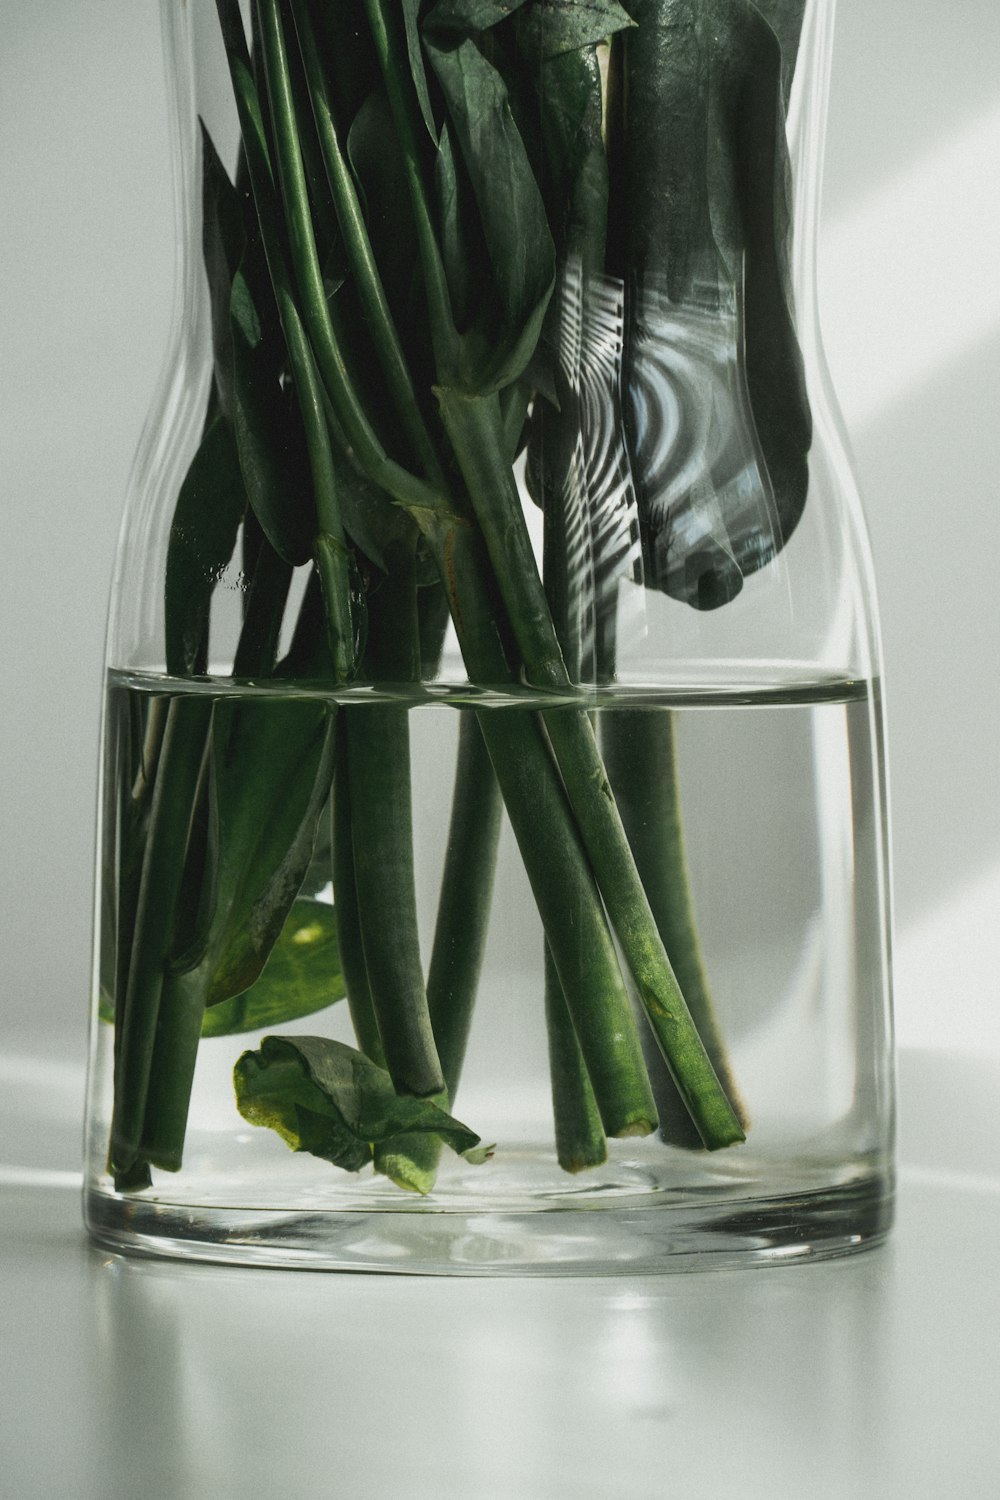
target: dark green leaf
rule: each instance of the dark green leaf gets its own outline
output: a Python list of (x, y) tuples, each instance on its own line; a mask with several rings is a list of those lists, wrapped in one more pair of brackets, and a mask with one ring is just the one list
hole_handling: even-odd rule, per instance
[(617, 0), (532, 0), (520, 10), (517, 19), (518, 42), (528, 56), (536, 60), (545, 60), (576, 49), (594, 46), (635, 23)]
[(251, 1123), (272, 1128), (296, 1151), (306, 1151), (347, 1170), (357, 1170), (371, 1160), (371, 1147), (406, 1131), (436, 1134), (469, 1161), (480, 1162), (491, 1154), (477, 1135), (430, 1100), (396, 1096), (389, 1074), (358, 1051), (344, 1044), (320, 1037), (264, 1037), (259, 1050), (245, 1052), (236, 1063), (234, 1081), (239, 1112)]
[(332, 822), (329, 806), (322, 811), (319, 819), (310, 862), (300, 889), (299, 900), (317, 897), (332, 885)]
[(250, 989), (206, 1010), (202, 1027), (202, 1036), (219, 1036), (260, 1030), (316, 1012), (345, 997), (345, 987), (340, 968), (334, 910), (329, 903), (300, 898), (295, 901), (261, 975)]
[(558, 55), (533, 70), (542, 127), (542, 191), (560, 259), (578, 257), (584, 277), (604, 272), (609, 183), (607, 157), (605, 152), (601, 71), (595, 48), (589, 47)]
[[(533, 69), (542, 126), (544, 168), (542, 185), (564, 279), (570, 266), (580, 277), (582, 296), (580, 334), (595, 301), (588, 288), (605, 267), (609, 179), (604, 140), (601, 71), (595, 47), (586, 47), (556, 55)], [(545, 330), (528, 373), (533, 377), (538, 395), (532, 414), (526, 477), (530, 495), (547, 509), (550, 526), (566, 510), (566, 486), (575, 457), (580, 421), (575, 385), (569, 386), (559, 362), (560, 325), (567, 312), (565, 280), (550, 302)], [(547, 552), (546, 579), (560, 625), (564, 652), (573, 655), (565, 623), (551, 593), (554, 578), (567, 576), (559, 561), (566, 556), (566, 538), (553, 530)]]
[(802, 515), (807, 493), (811, 418), (793, 316), (789, 252), (791, 228), (790, 170), (783, 109), (781, 48), (772, 29), (753, 5), (735, 7), (726, 0), (630, 0), (637, 27), (624, 42), (622, 169), (612, 184), (620, 196), (610, 218), (625, 250), (616, 268), (628, 288), (625, 388), (630, 393), (649, 388), (650, 373), (680, 349), (691, 368), (682, 380), (656, 379), (655, 389), (669, 389), (673, 423), (679, 408), (683, 432), (702, 426), (697, 465), (662, 466), (656, 458), (663, 415), (653, 403), (626, 412), (647, 582), (701, 610), (719, 607), (739, 593), (744, 578), (766, 565), (784, 545)]
[(301, 428), (295, 405), (281, 385), (279, 365), (269, 341), (264, 337), (262, 321), (249, 282), (241, 266), (233, 281), (230, 307), (233, 360), (234, 423), (240, 465), (248, 499), (273, 549), (287, 562), (296, 567), (310, 558), (316, 523)]
[(415, 523), (405, 510), (391, 501), (382, 490), (369, 481), (341, 451), (334, 453), (338, 488), (344, 526), (350, 537), (372, 563), (383, 571), (387, 571), (386, 551), (413, 534)]
[(178, 968), (203, 970), (207, 1005), (218, 1004), (248, 989), (259, 978), (310, 865), (319, 814), (328, 796), (332, 770), (332, 739), (328, 709), (322, 702), (294, 698), (265, 702), (234, 698), (221, 700), (214, 707), (211, 732), (210, 825), (209, 876), (199, 938), (178, 961)]
[(469, 205), (462, 202), (460, 184), (454, 156), (450, 129), (446, 124), (441, 133), (435, 167), (436, 184), (438, 199), (441, 253), (447, 279), (452, 313), (456, 329), (466, 328), (475, 304), (473, 294), (477, 265), (476, 244), (470, 245), (466, 238), (470, 220)]
[(332, 4), (306, 0), (322, 69), (329, 84), (329, 94), (336, 107), (338, 128), (345, 130), (366, 97), (379, 85), (381, 74), (364, 6), (359, 0)]
[(491, 268), (496, 307), (488, 310), (478, 328), (463, 338), (460, 378), (463, 388), (484, 395), (511, 382), (521, 373), (535, 348), (554, 281), (554, 248), (542, 199), (524, 144), (513, 117), (505, 81), (473, 42), (466, 40), (454, 49), (428, 43), (429, 56), (446, 98), (448, 110), (474, 197)]
[(415, 251), (415, 232), (405, 168), (394, 130), (390, 105), (383, 89), (370, 94), (353, 121), (347, 140), (348, 155), (364, 208), (365, 221), (383, 286), (415, 385), (431, 384), (430, 341), (422, 294), (422, 281)]
[(246, 507), (246, 497), (233, 435), (218, 410), (210, 416), (200, 445), (190, 465), (178, 497), (169, 537), (165, 581), (165, 626), (167, 671), (173, 676), (197, 675), (206, 671), (210, 607), (213, 591), (233, 552), (239, 525)]
[(524, 4), (526, 0), (437, 0), (424, 23), (428, 29), (456, 30), (468, 33), (487, 29), (505, 20)]
[(243, 537), (244, 573), (243, 622), (232, 668), (233, 679), (251, 680), (270, 676), (275, 665), (285, 608), (290, 588), (293, 570), (274, 550), (255, 521), (252, 511), (244, 520)]
[(216, 388), (223, 413), (228, 421), (232, 421), (232, 341), (230, 323), (230, 301), (232, 284), (244, 252), (246, 240), (239, 195), (229, 178), (205, 126), (202, 121), (202, 160), (203, 164), (202, 205), (203, 218), (202, 245), (210, 300)]
[(782, 76), (784, 101), (787, 108), (798, 53), (805, 8), (805, 0), (754, 0), (755, 8), (763, 15), (780, 42), (782, 53)]
[(422, 0), (402, 0), (402, 5), (410, 70), (424, 122), (432, 140), (437, 143), (437, 127), (434, 117), (421, 45), (418, 21)]

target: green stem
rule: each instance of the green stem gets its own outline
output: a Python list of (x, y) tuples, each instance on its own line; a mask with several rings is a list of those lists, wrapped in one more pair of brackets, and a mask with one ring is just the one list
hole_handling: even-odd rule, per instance
[(254, 563), (250, 586), (245, 597), (243, 622), (231, 673), (238, 680), (270, 675), (275, 663), (284, 607), (291, 585), (292, 567), (280, 557), (261, 533)]
[(498, 395), (472, 396), (444, 385), (434, 388), (446, 431), (455, 452), (525, 666), (528, 680), (535, 687), (562, 693), (572, 688), (536, 563), (508, 455), (502, 411)]
[(614, 929), (635, 982), (639, 998), (673, 1079), (706, 1147), (712, 1151), (745, 1139), (742, 1125), (715, 1072), (674, 973), (638, 873), (587, 715), (580, 710), (555, 710), (545, 714), (545, 722)]
[[(686, 859), (675, 741), (675, 715), (670, 711), (615, 709), (602, 715), (601, 730), (604, 759), (622, 819), (650, 905), (685, 999), (714, 1069), (744, 1126), (746, 1122), (714, 1009), (703, 960)], [(700, 1144), (670, 1078), (650, 1068), (664, 1140), (689, 1147)]]
[[(478, 718), (573, 1018), (607, 1135), (645, 1134), (655, 1126), (656, 1116), (631, 1006), (600, 896), (538, 715), (519, 711), (484, 711)], [(436, 527), (429, 538), (448, 596), (465, 663), (473, 682), (509, 687), (512, 677), (499, 631), (498, 616), (503, 614), (487, 585), (489, 574), (478, 533), (463, 521)]]
[(549, 1048), (550, 1071), (557, 1155), (560, 1166), (571, 1174), (601, 1165), (607, 1160), (607, 1146), (599, 1112), (586, 1066), (550, 947), (545, 943), (545, 1008)]
[[(542, 123), (543, 183), (564, 279), (570, 266), (581, 275), (585, 298), (590, 277), (603, 270), (607, 219), (607, 167), (602, 130), (602, 85), (596, 48), (582, 48), (545, 61), (535, 80)], [(588, 591), (567, 527), (570, 514), (567, 493), (580, 427), (578, 392), (557, 363), (558, 410), (539, 397), (534, 404), (530, 445), (542, 483), (544, 515), (544, 588), (564, 660), (573, 683), (582, 681), (585, 659), (580, 601)], [(608, 1152), (590, 1083), (549, 948), (546, 943), (544, 958), (545, 1003), (557, 1155), (562, 1168), (574, 1173), (604, 1163)], [(550, 337), (557, 343), (565, 304), (557, 291), (549, 310)]]
[(334, 905), (340, 963), (355, 1034), (362, 1051), (380, 1067), (387, 1066), (379, 1034), (364, 955), (354, 860), (352, 824), (352, 799), (347, 739), (346, 713), (341, 712), (336, 729), (337, 741), (332, 806), (332, 849)]
[(423, 1097), (443, 1092), (444, 1080), (434, 1042), (421, 970), (410, 832), (412, 825), (408, 715), (407, 708), (375, 703), (354, 708), (343, 714), (347, 735), (351, 798), (351, 830), (359, 915), (367, 974), (386, 1065), (398, 1092)]
[(434, 356), (440, 379), (449, 377), (457, 371), (459, 360), (459, 339), (454, 323), (446, 273), (424, 184), (420, 149), (421, 131), (406, 53), (397, 24), (385, 14), (384, 0), (364, 0), (365, 7), (395, 126), (410, 197), (427, 300)]
[(177, 972), (168, 967), (164, 979), (154, 1041), (153, 1060), (141, 1142), (141, 1157), (149, 1165), (173, 1172), (180, 1170), (196, 1062), (205, 1008), (205, 976), (197, 969), (187, 972)]
[[(449, 835), (427, 984), (428, 1006), (447, 1091), (438, 1102), (449, 1110), (458, 1090), (482, 964), (491, 905), (502, 804), (496, 779), (475, 715), (466, 712), (461, 717)], [(375, 1168), (401, 1185), (423, 1193), (431, 1190), (442, 1147), (441, 1138), (410, 1133), (387, 1141), (375, 1150)]]
[[(714, 1150), (745, 1138), (740, 1122), (717, 1078), (683, 998), (641, 884), (587, 714), (582, 709), (559, 708), (544, 714), (546, 729), (602, 895), (648, 1019), (679, 1090), (706, 1146)], [(512, 472), (502, 458), (502, 427), (496, 398), (478, 398), (438, 387), (443, 419), (466, 481), (529, 678), (534, 685), (566, 693), (572, 690), (527, 534)]]
[[(265, 65), (274, 126), (277, 167), (301, 303), (302, 317), (324, 386), (359, 464), (369, 477), (401, 503), (434, 507), (440, 504), (439, 492), (388, 457), (368, 418), (349, 371), (333, 327), (316, 246), (295, 117), (287, 57), (277, 0), (257, 0)], [(244, 136), (253, 131), (253, 150), (248, 144), (248, 162), (269, 265), (280, 242), (276, 232), (277, 207), (263, 136), (258, 134), (259, 110), (254, 108), (252, 76), (236, 62), (233, 73)], [(279, 306), (291, 292), (286, 270), (281, 264)]]
[(113, 691), (115, 699), (121, 693), (126, 706), (125, 716), (116, 711), (111, 718), (116, 725), (115, 743), (108, 746), (112, 761), (107, 772), (109, 786), (119, 784), (121, 793), (117, 826), (119, 842), (114, 993), (115, 1007), (115, 1057), (119, 1053), (144, 854), (158, 763), (170, 704), (164, 696), (149, 697), (144, 714), (142, 702), (117, 686)]
[(310, 14), (304, 0), (291, 0), (322, 156), (343, 240), (378, 359), (405, 432), (428, 478), (443, 484), (440, 462), (423, 416), (374, 255), (354, 181), (342, 151)]
[[(421, 967), (413, 858), (409, 724), (407, 707), (375, 702), (350, 706), (341, 710), (341, 724), (347, 747), (351, 837), (358, 912), (368, 984), (386, 1066), (399, 1092), (424, 1096), (443, 1092), (444, 1080), (433, 1037)], [(414, 567), (415, 530), (404, 541), (386, 549), (388, 571), (370, 591), (366, 671), (373, 683), (413, 683), (419, 674), (419, 635)]]
[(480, 715), (480, 724), (528, 875), (607, 1136), (644, 1135), (655, 1127), (656, 1116), (629, 997), (591, 868), (536, 716), (518, 711), (487, 711)]
[(461, 717), (454, 789), (447, 847), (427, 987), (429, 1009), (449, 1095), (453, 1100), (458, 1087), (468, 1039), (473, 1004), (482, 965), (492, 897), (502, 806), (502, 800), (477, 717), (467, 711)]
[(316, 562), (323, 579), (331, 652), (338, 681), (348, 681), (354, 674), (353, 631), (350, 608), (350, 584), (333, 460), (325, 415), (323, 390), (298, 308), (284, 254), (280, 214), (262, 117), (236, 0), (216, 0), (240, 122), (248, 176), (251, 183), (263, 245), (302, 416), (317, 511)]
[(197, 794), (211, 713), (211, 699), (196, 697), (171, 701), (159, 757), (137, 906), (134, 938), (119, 1039), (109, 1164), (116, 1177), (132, 1171), (140, 1157), (152, 1062), (165, 973), (172, 950), (191, 825), (197, 805)]

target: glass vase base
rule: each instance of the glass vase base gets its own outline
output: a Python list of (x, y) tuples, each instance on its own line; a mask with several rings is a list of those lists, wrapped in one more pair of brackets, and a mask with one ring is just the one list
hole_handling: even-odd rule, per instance
[(435, 1208), (423, 1199), (414, 1207), (339, 1210), (210, 1208), (89, 1190), (84, 1204), (88, 1230), (100, 1246), (127, 1254), (252, 1266), (423, 1275), (515, 1276), (628, 1275), (750, 1267), (832, 1259), (880, 1244), (894, 1219), (892, 1178), (880, 1174), (822, 1189), (723, 1200), (683, 1193), (659, 1204), (532, 1208), (528, 1210)]

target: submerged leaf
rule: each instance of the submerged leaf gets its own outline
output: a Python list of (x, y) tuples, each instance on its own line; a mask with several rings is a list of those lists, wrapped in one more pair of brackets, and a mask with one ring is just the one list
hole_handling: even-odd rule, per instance
[(331, 720), (325, 703), (302, 698), (270, 703), (232, 697), (215, 703), (210, 734), (209, 837), (206, 880), (196, 936), (174, 963), (178, 971), (201, 973), (206, 1006), (214, 1006), (246, 991), (260, 976), (309, 868), (319, 816), (329, 794), (332, 771)]
[(332, 721), (324, 702), (293, 700), (279, 704), (251, 701), (216, 704), (212, 730), (212, 787), (218, 828), (217, 907), (212, 933), (226, 936), (225, 948), (214, 966), (209, 1005), (238, 993), (257, 978), (310, 865), (319, 813), (328, 796), (332, 773)]
[(255, 1031), (310, 1015), (345, 997), (345, 987), (340, 965), (334, 909), (328, 902), (300, 899), (296, 900), (259, 978), (248, 990), (206, 1010), (201, 1035), (213, 1037)]
[(235, 1066), (234, 1077), (238, 1111), (251, 1123), (274, 1129), (294, 1151), (306, 1151), (347, 1170), (358, 1170), (370, 1160), (372, 1147), (403, 1132), (431, 1133), (443, 1139), (451, 1148), (477, 1164), (489, 1154), (481, 1145), (480, 1137), (429, 1099), (397, 1096), (388, 1073), (357, 1050), (327, 1037), (264, 1037), (259, 1050), (244, 1052)]

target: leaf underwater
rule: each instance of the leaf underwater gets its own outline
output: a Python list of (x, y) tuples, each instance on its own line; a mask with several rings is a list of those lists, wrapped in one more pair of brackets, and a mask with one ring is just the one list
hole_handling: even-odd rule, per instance
[(213, 1037), (256, 1031), (304, 1017), (344, 998), (346, 991), (340, 967), (334, 910), (328, 902), (296, 899), (259, 978), (248, 990), (206, 1009), (201, 1035)]
[(208, 873), (201, 928), (187, 952), (176, 960), (179, 971), (202, 970), (206, 1005), (214, 1006), (248, 990), (261, 974), (310, 866), (318, 817), (328, 795), (332, 773), (332, 721), (322, 702), (291, 699), (276, 713), (273, 704), (237, 699), (216, 702), (212, 715)]
[(265, 1037), (258, 1050), (245, 1052), (236, 1063), (234, 1078), (238, 1110), (249, 1123), (272, 1128), (296, 1151), (305, 1151), (346, 1170), (357, 1171), (372, 1159), (372, 1147), (403, 1133), (429, 1133), (441, 1137), (451, 1148), (473, 1164), (480, 1164), (492, 1154), (492, 1148), (482, 1146), (480, 1137), (430, 1100), (397, 1096), (388, 1073), (355, 1049), (325, 1037)]
[[(324, 1009), (345, 997), (346, 989), (340, 963), (334, 910), (330, 903), (301, 899), (296, 900), (259, 978), (249, 989), (205, 1010), (200, 1035), (211, 1038), (247, 1033), (296, 1020)], [(98, 1018), (105, 1023), (115, 1023), (114, 1009), (108, 988), (102, 985)]]

